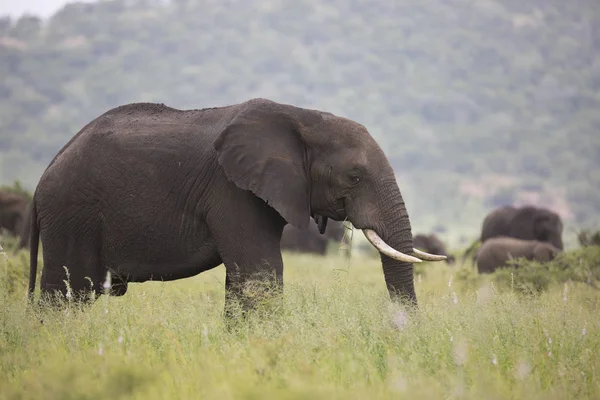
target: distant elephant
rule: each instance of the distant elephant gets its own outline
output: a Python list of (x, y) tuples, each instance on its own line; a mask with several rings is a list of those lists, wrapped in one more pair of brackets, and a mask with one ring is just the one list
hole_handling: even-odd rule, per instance
[(322, 255), (326, 254), (330, 240), (339, 243), (342, 239), (344, 235), (345, 229), (342, 222), (334, 221), (330, 221), (327, 226), (326, 231), (321, 235), (316, 224), (310, 224), (308, 229), (304, 230), (299, 229), (290, 224), (286, 225), (283, 231), (281, 243), (281, 250), (286, 250), (305, 253), (313, 253)]
[(480, 237), (479, 241), (474, 242), (464, 253), (466, 257), (478, 244), (482, 244), (490, 238), (502, 236), (510, 237), (527, 240), (536, 240), (550, 243), (555, 247), (561, 250), (565, 249), (564, 248), (562, 237), (563, 229), (563, 224), (562, 220), (558, 214), (546, 208), (531, 206), (526, 206), (518, 207), (507, 205), (496, 209), (489, 213), (483, 220)]
[(15, 253), (24, 248), (29, 248), (30, 231), (31, 225), (31, 220), (32, 202), (29, 202), (26, 209), (22, 225), (21, 226), (19, 234), (19, 240), (16, 248)]
[(476, 254), (476, 262), (479, 273), (492, 273), (498, 268), (505, 266), (508, 261), (512, 258), (516, 258), (523, 257), (528, 260), (535, 260), (541, 262), (547, 262), (552, 260), (562, 251), (549, 243), (532, 240), (526, 240), (507, 237), (495, 237), (487, 240), (478, 250)]
[(530, 240), (536, 240), (550, 243), (555, 247), (561, 250), (565, 249), (564, 248), (562, 237), (563, 229), (563, 222), (558, 214), (546, 208), (531, 206), (516, 207), (512, 206), (505, 206), (497, 209), (488, 214), (483, 222), (480, 239), (482, 243), (492, 237), (505, 236), (521, 239)]
[(413, 245), (414, 247), (427, 252), (436, 254), (445, 255), (447, 258), (446, 262), (449, 264), (454, 264), (455, 260), (454, 255), (448, 255), (445, 245), (435, 233), (433, 233), (428, 235), (424, 234), (418, 234), (413, 237)]
[[(34, 292), (39, 239), (43, 245), (42, 295), (70, 293), (72, 301), (91, 302), (90, 290), (101, 295), (107, 272), (111, 273), (110, 294), (124, 295), (130, 282), (153, 280), (168, 281), (190, 277), (225, 263), (226, 313), (233, 298), (239, 300), (244, 310), (252, 307), (247, 290), (249, 284), (274, 283), (276, 292), (283, 288), (283, 265), (280, 247), (282, 232), (287, 223), (301, 229), (308, 228), (311, 216), (322, 228), (329, 219), (340, 221), (346, 218), (380, 251), (385, 280), (392, 299), (404, 298), (416, 306), (412, 263), (447, 258), (414, 250), (410, 221), (392, 168), (384, 153), (363, 125), (329, 113), (276, 103), (265, 99), (253, 99), (239, 104), (198, 110), (179, 110), (161, 104), (137, 103), (120, 106), (106, 112), (83, 127), (57, 154), (43, 173), (35, 190), (32, 213), (29, 298)], [(65, 284), (69, 278), (70, 291)]]
[(17, 237), (21, 234), (26, 216), (25, 216), (29, 201), (25, 196), (8, 190), (0, 190), (0, 228), (4, 229), (10, 234)]

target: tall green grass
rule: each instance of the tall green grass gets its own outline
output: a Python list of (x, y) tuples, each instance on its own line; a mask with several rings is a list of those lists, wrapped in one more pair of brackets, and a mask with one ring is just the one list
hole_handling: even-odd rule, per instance
[(495, 284), (489, 277), (478, 276), (469, 265), (450, 267), (441, 262), (418, 265), (415, 281), (420, 311), (409, 315), (388, 300), (379, 260), (371, 258), (354, 258), (349, 262), (340, 256), (285, 255), (285, 285), (283, 299), (250, 315), (246, 323), (227, 330), (223, 320), (224, 266), (191, 278), (168, 283), (152, 282), (131, 285), (125, 297), (102, 297), (84, 311), (74, 307), (44, 315), (44, 324), (40, 324), (40, 316), (26, 306), (27, 255), (21, 253), (5, 262), (0, 256), (2, 291), (0, 295), (0, 399), (416, 399), (599, 399), (600, 297), (598, 291), (582, 283), (555, 284), (539, 294), (530, 295)]

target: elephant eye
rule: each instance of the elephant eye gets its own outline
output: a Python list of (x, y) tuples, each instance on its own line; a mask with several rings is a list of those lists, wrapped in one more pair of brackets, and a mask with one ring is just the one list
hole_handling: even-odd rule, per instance
[(358, 184), (356, 183), (360, 182), (360, 176), (359, 176), (355, 174), (351, 174), (353, 175), (349, 175), (349, 181), (353, 184)]

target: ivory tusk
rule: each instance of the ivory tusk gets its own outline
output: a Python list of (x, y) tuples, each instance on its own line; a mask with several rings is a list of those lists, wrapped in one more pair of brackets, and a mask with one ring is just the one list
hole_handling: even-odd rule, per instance
[(421, 259), (405, 254), (394, 249), (384, 242), (382, 238), (374, 231), (370, 229), (362, 229), (363, 233), (369, 242), (383, 254), (391, 258), (399, 261), (413, 263), (417, 263), (422, 262)]
[(417, 257), (423, 260), (428, 261), (441, 261), (447, 259), (447, 256), (441, 255), (437, 255), (424, 252), (419, 250), (415, 248), (413, 248), (413, 254)]

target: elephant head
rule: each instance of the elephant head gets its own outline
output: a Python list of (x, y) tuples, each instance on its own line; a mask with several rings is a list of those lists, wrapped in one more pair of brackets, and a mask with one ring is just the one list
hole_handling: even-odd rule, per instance
[(536, 242), (536, 246), (534, 248), (533, 253), (534, 259), (543, 262), (547, 262), (551, 261), (557, 257), (561, 250), (549, 243), (545, 242)]
[(240, 111), (236, 112), (215, 142), (215, 148), (219, 153), (218, 160), (228, 178), (242, 189), (251, 191), (276, 210), (287, 222), (300, 229), (307, 229), (311, 217), (323, 227), (329, 218), (336, 221), (348, 219), (356, 229), (362, 230), (366, 237), (380, 251), (386, 285), (392, 298), (403, 297), (416, 304), (413, 276), (413, 263), (423, 260), (444, 260), (446, 256), (437, 256), (413, 249), (410, 220), (392, 168), (383, 151), (362, 124), (328, 113), (276, 103), (263, 99), (255, 99), (247, 102)]
[(447, 253), (446, 247), (439, 237), (434, 233), (429, 234), (418, 234), (414, 236), (413, 241), (413, 246), (422, 250), (436, 254), (444, 255), (447, 257), (446, 262), (449, 264), (453, 264), (455, 261), (455, 257)]

